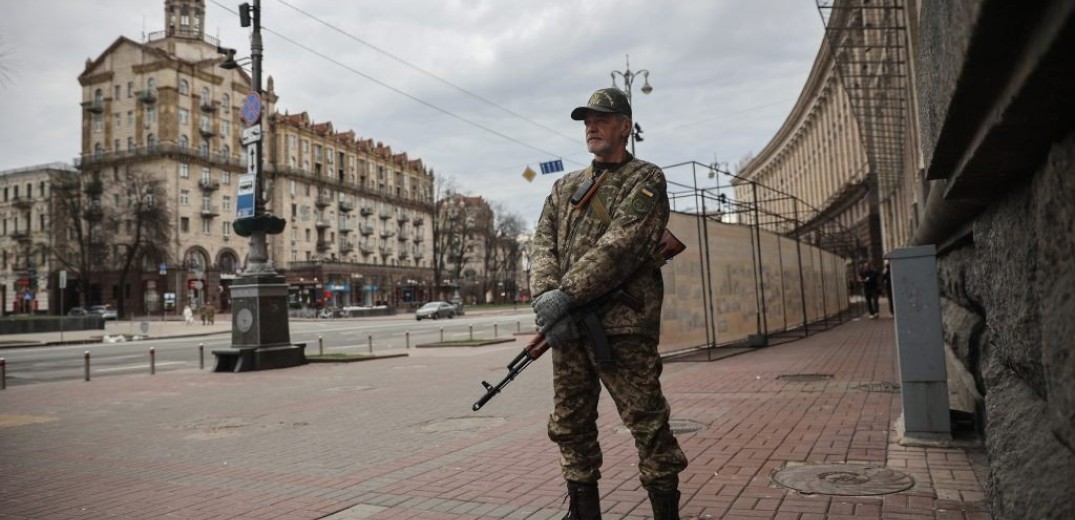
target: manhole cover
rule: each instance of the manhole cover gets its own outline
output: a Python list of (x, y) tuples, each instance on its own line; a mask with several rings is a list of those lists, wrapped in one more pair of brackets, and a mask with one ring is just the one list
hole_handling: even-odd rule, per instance
[(795, 382), (807, 382), (822, 381), (832, 379), (834, 375), (828, 374), (783, 374), (776, 377), (780, 380)]
[(464, 417), (462, 418), (451, 418), (428, 423), (420, 427), (422, 431), (431, 432), (477, 432), (487, 430), (502, 425), (506, 420), (500, 417)]
[[(690, 433), (699, 431), (705, 428), (705, 425), (693, 421), (681, 419), (670, 419), (669, 424), (670, 428), (674, 434)], [(629, 434), (630, 430), (626, 426), (621, 424), (614, 429), (616, 433), (623, 434)]]
[(853, 385), (851, 388), (869, 392), (894, 393), (901, 393), (901, 388), (900, 384), (889, 382), (872, 382), (870, 383), (865, 383)]
[(785, 468), (774, 473), (772, 479), (777, 483), (785, 487), (809, 494), (856, 496), (881, 495), (899, 492), (910, 488), (914, 483), (913, 478), (906, 474), (883, 467), (848, 464), (825, 464), (823, 465), (804, 465)]

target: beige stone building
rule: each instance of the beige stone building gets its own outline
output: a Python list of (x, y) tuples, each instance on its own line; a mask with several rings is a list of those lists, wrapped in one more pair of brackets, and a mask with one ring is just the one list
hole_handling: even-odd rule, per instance
[(51, 217), (52, 211), (51, 184), (58, 177), (75, 177), (79, 172), (67, 163), (52, 163), (43, 165), (0, 171), (0, 288), (0, 308), (4, 314), (16, 313), (51, 312), (60, 304), (50, 298), (50, 288), (57, 281), (49, 276), (50, 272), (62, 270), (62, 266), (54, 265), (52, 256), (49, 252), (53, 242), (59, 238), (52, 226)]
[[(102, 179), (101, 203), (119, 200), (120, 183), (108, 182), (132, 171), (164, 181), (172, 230), (165, 254), (142, 257), (137, 274), (122, 289), (131, 293), (128, 312), (154, 312), (154, 302), (166, 302), (173, 293), (178, 307), (212, 301), (221, 310), (229, 307), (228, 286), (244, 266), (249, 244), (233, 233), (238, 175), (247, 171), (240, 138), (244, 126), (239, 113), (250, 88), (250, 77), (240, 69), (224, 70), (217, 40), (205, 33), (205, 0), (164, 0), (165, 28), (140, 43), (121, 36), (96, 59), (88, 60), (79, 80), (83, 91), (82, 155), (76, 162), (84, 178)], [(289, 115), (276, 113), (277, 97), (271, 75), (262, 94), (267, 210), (289, 221), (283, 234), (269, 236), (270, 259), (291, 285), (292, 305), (343, 305), (420, 301), (422, 281), (432, 282), (427, 247), (432, 203), (433, 174), (420, 161), (347, 131), (338, 133), (330, 123), (315, 123), (305, 114)], [(109, 303), (118, 280), (102, 280), (100, 292), (88, 296), (92, 303)]]

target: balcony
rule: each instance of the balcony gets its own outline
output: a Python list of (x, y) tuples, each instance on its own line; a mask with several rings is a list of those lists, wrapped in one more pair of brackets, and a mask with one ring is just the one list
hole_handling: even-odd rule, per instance
[(397, 219), (400, 224), (404, 224), (410, 220), (410, 217), (405, 213), (402, 212), (398, 214)]
[(380, 246), (378, 247), (379, 253), (383, 256), (389, 256), (393, 254), (393, 248), (388, 246)]
[(218, 181), (206, 178), (202, 178), (199, 182), (199, 186), (203, 191), (210, 192), (214, 191), (220, 188), (220, 182)]
[(246, 166), (245, 156), (241, 154), (239, 156), (203, 153), (196, 148), (186, 147), (170, 144), (156, 144), (149, 146), (101, 154), (87, 153), (80, 157), (74, 159), (74, 166), (84, 169), (94, 166), (117, 162), (166, 157), (181, 160), (185, 158), (196, 158), (209, 161), (210, 165), (231, 166)]
[(360, 214), (363, 216), (369, 216), (373, 214), (374, 213), (371, 207), (362, 207), (360, 210)]
[(398, 257), (400, 259), (404, 259), (408, 258), (409, 254), (407, 250), (405, 248), (401, 248), (399, 252)]
[(203, 137), (208, 138), (212, 137), (216, 135), (216, 133), (210, 125), (199, 126), (199, 132)]
[(379, 214), (379, 218), (383, 220), (387, 220), (392, 218), (394, 216), (393, 215), (391, 211), (386, 209), (382, 209)]
[(341, 241), (339, 247), (339, 253), (348, 253), (354, 251), (354, 246), (352, 242), (346, 241)]
[(393, 231), (387, 230), (383, 230), (380, 232), (380, 236), (382, 239), (386, 239), (391, 237), (395, 234)]
[(331, 242), (323, 240), (318, 240), (316, 243), (316, 250), (319, 252), (324, 252), (328, 251), (331, 247)]
[(217, 207), (212, 205), (203, 205), (200, 210), (200, 214), (202, 218), (213, 218), (219, 215), (219, 211)]
[(371, 236), (374, 232), (374, 227), (370, 224), (359, 224), (359, 230), (361, 234), (365, 236)]
[(420, 243), (424, 242), (424, 235), (420, 233), (416, 233), (413, 239), (414, 243)]
[(137, 99), (143, 103), (148, 104), (154, 104), (157, 100), (157, 95), (155, 89), (151, 89), (149, 90), (142, 90), (137, 92), (136, 95)]
[(201, 111), (208, 113), (216, 112), (216, 107), (212, 101), (206, 101), (204, 99), (200, 106)]
[(86, 111), (91, 113), (100, 114), (104, 111), (103, 102), (87, 102), (84, 104)]
[(29, 231), (25, 230), (15, 230), (10, 235), (12, 239), (19, 241), (28, 241), (31, 239), (31, 235)]
[(413, 224), (416, 226), (420, 226), (424, 224), (424, 217), (417, 217), (413, 220)]
[(332, 202), (327, 196), (318, 195), (315, 201), (315, 205), (319, 208), (323, 208), (328, 207)]
[(409, 240), (410, 238), (410, 234), (406, 231), (401, 229), (398, 234), (396, 239), (400, 241), (400, 242), (404, 242)]
[(354, 230), (354, 226), (351, 223), (341, 220), (337, 228), (340, 233), (348, 233)]
[(373, 247), (365, 244), (361, 244), (359, 248), (362, 254), (364, 255), (368, 255), (372, 254), (374, 250)]
[(344, 200), (339, 200), (338, 205), (339, 211), (343, 212), (348, 213), (354, 210), (354, 206), (353, 202)]
[(413, 258), (416, 260), (420, 260), (424, 258), (424, 251), (425, 250), (419, 249), (414, 252)]
[(84, 211), (84, 219), (91, 221), (99, 221), (103, 216), (103, 209), (101, 206), (99, 201), (93, 201), (88, 208)]
[(17, 209), (28, 209), (32, 207), (33, 203), (33, 199), (26, 197), (17, 197), (10, 200)]
[(317, 219), (315, 223), (315, 227), (320, 230), (326, 229), (330, 227), (330, 223), (326, 220), (320, 219), (321, 218)]

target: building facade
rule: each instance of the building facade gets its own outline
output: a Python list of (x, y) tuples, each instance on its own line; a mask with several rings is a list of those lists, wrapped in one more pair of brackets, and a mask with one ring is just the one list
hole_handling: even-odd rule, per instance
[[(217, 40), (205, 33), (205, 0), (164, 0), (165, 31), (150, 34), (144, 43), (120, 37), (96, 59), (88, 60), (79, 80), (83, 91), (82, 156), (76, 161), (84, 179), (101, 180), (100, 203), (106, 205), (124, 198), (122, 182), (108, 182), (130, 175), (155, 179), (165, 187), (169, 222), (168, 246), (138, 258), (138, 267), (121, 282), (108, 273), (100, 274), (102, 290), (85, 303), (109, 303), (119, 291), (129, 295), (127, 313), (153, 312), (212, 302), (220, 309), (229, 309), (228, 287), (245, 264), (249, 243), (233, 233), (238, 175), (247, 171), (241, 143), (241, 104), (251, 89), (251, 77), (239, 68), (224, 70)], [(292, 305), (364, 305), (380, 301), (392, 304), (423, 298), (413, 288), (432, 281), (425, 247), (432, 208), (433, 174), (419, 161), (349, 132), (336, 132), (331, 123), (313, 123), (306, 114), (279, 114), (273, 80), (269, 77), (262, 97), (265, 147), (266, 210), (289, 220), (284, 234), (269, 236), (270, 259), (292, 286)]]

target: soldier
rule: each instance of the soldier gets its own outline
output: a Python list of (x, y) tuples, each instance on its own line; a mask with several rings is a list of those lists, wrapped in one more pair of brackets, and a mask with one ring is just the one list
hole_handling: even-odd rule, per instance
[[(586, 105), (572, 110), (571, 119), (584, 121), (587, 149), (595, 156), (591, 165), (557, 180), (545, 203), (534, 237), (531, 288), (537, 296), (533, 302), (537, 323), (553, 348), (554, 408), (548, 423), (549, 438), (558, 444), (570, 502), (566, 519), (600, 519), (598, 483), (602, 461), (596, 422), (598, 399), (602, 382), (613, 400), (625, 425), (633, 434), (639, 454), (640, 479), (649, 496), (656, 520), (678, 520), (678, 475), (688, 463), (669, 427), (670, 407), (660, 388), (661, 360), (657, 349), (664, 282), (657, 267), (631, 279), (627, 279), (649, 261), (667, 223), (669, 210), (664, 173), (655, 165), (635, 158), (625, 149), (632, 127), (632, 111), (625, 93), (615, 88), (596, 90)], [(601, 306), (584, 334), (572, 312), (603, 297), (627, 282), (622, 295)], [(610, 354), (600, 352), (604, 333)], [(604, 332), (589, 329), (598, 322)]]

